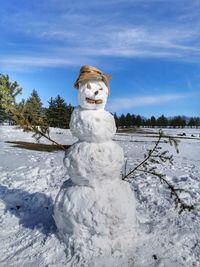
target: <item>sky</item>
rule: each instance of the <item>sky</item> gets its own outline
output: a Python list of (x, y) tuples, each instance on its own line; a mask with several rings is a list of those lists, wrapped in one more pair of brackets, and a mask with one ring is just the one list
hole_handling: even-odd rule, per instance
[(62, 96), (68, 104), (77, 105), (77, 91), (73, 88), (73, 84), (78, 76), (81, 65), (91, 65), (101, 69), (105, 73), (113, 75), (110, 84), (111, 93), (106, 107), (110, 112), (139, 114), (146, 117), (163, 115), (170, 116), (182, 115), (191, 116), (200, 116), (200, 0), (103, 0), (99, 1), (67, 0), (0, 0), (1, 5), (0, 14), (0, 73), (9, 75), (12, 81), (16, 80), (23, 89), (23, 98), (28, 98), (33, 88), (37, 90), (45, 106), (48, 106), (48, 101), (51, 97)]

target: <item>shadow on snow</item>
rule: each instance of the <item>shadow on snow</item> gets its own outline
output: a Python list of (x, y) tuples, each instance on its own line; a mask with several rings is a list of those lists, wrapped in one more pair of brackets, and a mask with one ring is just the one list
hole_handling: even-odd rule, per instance
[(42, 193), (37, 192), (35, 193), (30, 193), (25, 191), (21, 189), (10, 189), (5, 186), (0, 185), (0, 198), (5, 204), (5, 212), (9, 212), (19, 218), (19, 223), (25, 227), (31, 229), (37, 229), (46, 235), (56, 232), (56, 226), (53, 217), (53, 202), (51, 197), (49, 197)]

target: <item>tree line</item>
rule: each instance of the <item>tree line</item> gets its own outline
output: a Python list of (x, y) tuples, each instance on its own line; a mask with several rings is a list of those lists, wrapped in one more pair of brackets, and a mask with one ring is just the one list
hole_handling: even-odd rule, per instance
[[(34, 89), (28, 99), (23, 99), (18, 103), (16, 103), (16, 96), (22, 92), (22, 88), (18, 84), (17, 82), (11, 82), (8, 75), (0, 74), (0, 123), (6, 122), (10, 124), (31, 125), (37, 125), (45, 127), (69, 128), (69, 124), (71, 115), (74, 108), (71, 104), (66, 103), (64, 99), (58, 94), (54, 99), (52, 96), (48, 102), (48, 107), (44, 107), (38, 92)], [(131, 114), (130, 113), (118, 115), (115, 112), (114, 116), (117, 128), (142, 127), (158, 127), (162, 128), (167, 127), (183, 127), (200, 127), (200, 117), (192, 117), (188, 118), (184, 116), (177, 116), (168, 118), (163, 115), (157, 118), (154, 115), (150, 118), (146, 118), (139, 115)], [(11, 103), (16, 108), (8, 111), (5, 107), (4, 101), (5, 102), (10, 105)]]
[(127, 128), (136, 126), (137, 127), (149, 127), (153, 128), (157, 127), (161, 128), (170, 127), (174, 128), (178, 127), (182, 128), (187, 127), (200, 127), (200, 118), (198, 117), (197, 117), (176, 116), (168, 118), (163, 115), (157, 118), (155, 116), (151, 116), (151, 118), (146, 118), (139, 115), (131, 114), (130, 113), (118, 115), (115, 112), (114, 116), (116, 123), (117, 128)]

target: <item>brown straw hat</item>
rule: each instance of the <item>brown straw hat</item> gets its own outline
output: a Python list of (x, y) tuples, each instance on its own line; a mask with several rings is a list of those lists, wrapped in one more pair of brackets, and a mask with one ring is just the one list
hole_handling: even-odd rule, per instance
[(109, 88), (109, 82), (112, 76), (111, 75), (103, 74), (101, 70), (97, 69), (96, 67), (90, 66), (82, 66), (80, 70), (80, 72), (79, 76), (74, 84), (74, 86), (77, 90), (79, 87), (79, 82), (81, 82), (87, 80), (91, 78), (95, 78), (100, 79), (105, 83), (108, 88)]

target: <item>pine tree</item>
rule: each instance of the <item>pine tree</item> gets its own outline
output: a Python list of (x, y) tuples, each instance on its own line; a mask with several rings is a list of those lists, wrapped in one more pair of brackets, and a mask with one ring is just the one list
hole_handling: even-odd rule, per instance
[(28, 121), (30, 124), (35, 125), (39, 125), (43, 124), (44, 120), (45, 120), (44, 115), (44, 109), (43, 109), (41, 100), (36, 90), (34, 89), (31, 94), (31, 95), (24, 104), (24, 116)]
[(17, 95), (21, 93), (22, 89), (23, 88), (20, 88), (17, 82), (11, 82), (9, 76), (7, 75), (0, 74), (0, 122), (7, 121), (11, 124), (12, 122), (13, 124), (12, 113), (9, 109), (13, 104), (13, 107), (16, 103), (16, 101), (15, 100)]
[(151, 123), (150, 125), (152, 126), (153, 129), (156, 125), (156, 119), (153, 115), (150, 120), (150, 124)]
[(168, 119), (163, 115), (161, 115), (157, 120), (157, 125), (160, 127), (164, 127), (168, 126)]
[(132, 125), (135, 126), (136, 124), (136, 116), (133, 114), (131, 115), (132, 119)]
[(152, 127), (151, 123), (151, 119), (146, 119), (146, 122), (145, 123), (147, 127)]
[(49, 105), (48, 109), (46, 109), (46, 114), (47, 120), (50, 126), (54, 127), (63, 128), (69, 128), (69, 124), (71, 115), (73, 110), (73, 108), (71, 105), (67, 105), (64, 99), (58, 95), (55, 99), (51, 98), (49, 102), (48, 101)]
[(0, 123), (4, 122), (6, 118), (6, 116), (5, 109), (3, 107), (1, 103), (1, 95), (0, 98)]
[(188, 126), (192, 127), (195, 126), (195, 119), (192, 117), (191, 117), (188, 123)]
[(131, 127), (133, 125), (132, 122), (132, 117), (130, 113), (128, 113), (125, 118), (126, 123), (126, 127)]
[(23, 129), (23, 131), (28, 132), (33, 132), (33, 136), (38, 142), (41, 137), (45, 137), (46, 138), (54, 143), (57, 143), (49, 137), (49, 127), (47, 123), (46, 119), (44, 115), (44, 110), (42, 107), (42, 103), (40, 99), (36, 90), (33, 90), (32, 94), (31, 95), (26, 102), (24, 99), (18, 104), (12, 105), (12, 104), (7, 107), (8, 110), (12, 113), (13, 119), (19, 128)]
[(126, 125), (126, 121), (125, 116), (126, 115), (122, 114), (119, 119), (120, 125), (123, 129)]
[(170, 126), (175, 127), (173, 128), (177, 127), (180, 127), (184, 128), (186, 125), (186, 121), (184, 117), (182, 116), (175, 116), (177, 117), (172, 118), (170, 122)]
[(186, 125), (186, 121), (184, 117), (182, 116), (183, 117), (179, 116), (180, 117), (180, 121), (179, 122), (181, 127), (184, 128)]
[(140, 115), (137, 115), (136, 119), (136, 123), (135, 121), (137, 127), (140, 127), (142, 123), (142, 119)]
[(200, 127), (200, 118), (198, 117), (196, 117), (195, 120), (195, 125), (196, 127)]
[(141, 123), (142, 126), (147, 126), (147, 122), (146, 118), (143, 117)]

